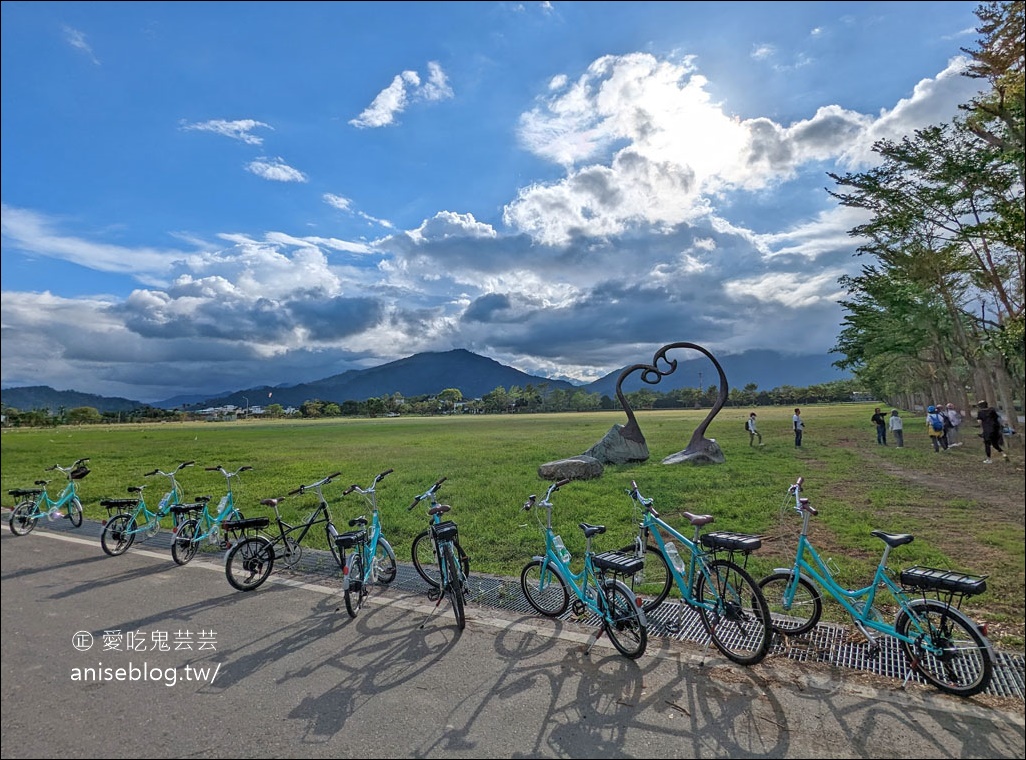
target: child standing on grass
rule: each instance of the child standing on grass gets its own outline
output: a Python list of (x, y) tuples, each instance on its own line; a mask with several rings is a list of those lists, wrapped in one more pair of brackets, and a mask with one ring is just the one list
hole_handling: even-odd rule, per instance
[(897, 448), (903, 448), (903, 422), (897, 409), (893, 409), (889, 418), (889, 427), (893, 435)]

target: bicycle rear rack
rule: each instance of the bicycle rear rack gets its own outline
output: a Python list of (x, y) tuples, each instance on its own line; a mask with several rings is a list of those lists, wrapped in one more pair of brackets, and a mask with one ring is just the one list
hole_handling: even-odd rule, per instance
[(757, 550), (761, 547), (762, 540), (761, 536), (727, 531), (713, 531), (700, 536), (700, 541), (703, 547), (720, 557), (725, 554), (727, 560), (739, 565), (746, 570), (750, 553)]
[(919, 566), (915, 566), (900, 572), (900, 580), (904, 593), (920, 595), (926, 600), (928, 594), (932, 594), (934, 598), (948, 606), (959, 610), (964, 599), (985, 592), (987, 587), (985, 580), (987, 576), (979, 576)]

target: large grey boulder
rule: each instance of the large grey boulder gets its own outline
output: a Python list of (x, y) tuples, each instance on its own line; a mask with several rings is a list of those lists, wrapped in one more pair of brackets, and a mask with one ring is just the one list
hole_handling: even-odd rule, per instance
[(596, 458), (585, 455), (578, 456), (550, 462), (540, 465), (538, 469), (538, 474), (541, 479), (549, 481), (557, 481), (565, 479), (576, 480), (583, 480), (596, 478), (602, 475), (604, 468), (602, 463)]
[(688, 463), (697, 465), (714, 464), (721, 464), (725, 462), (725, 456), (715, 439), (699, 438), (693, 439), (689, 447), (684, 450), (671, 455), (662, 460), (662, 464), (675, 464)]
[(605, 464), (623, 464), (631, 462), (647, 461), (650, 455), (647, 444), (642, 436), (632, 437), (625, 433), (625, 426), (616, 423), (601, 440), (584, 453), (584, 456), (592, 457)]

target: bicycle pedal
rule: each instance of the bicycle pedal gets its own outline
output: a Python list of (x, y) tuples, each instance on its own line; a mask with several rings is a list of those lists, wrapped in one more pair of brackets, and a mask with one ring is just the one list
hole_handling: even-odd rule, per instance
[(437, 601), (441, 598), (442, 594), (440, 588), (432, 588), (427, 594), (429, 601)]

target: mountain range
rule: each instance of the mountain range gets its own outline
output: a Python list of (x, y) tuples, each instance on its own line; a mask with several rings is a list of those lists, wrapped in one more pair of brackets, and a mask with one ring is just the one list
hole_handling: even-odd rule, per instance
[[(588, 384), (575, 384), (568, 381), (532, 375), (463, 349), (445, 352), (425, 352), (364, 370), (352, 370), (313, 382), (287, 386), (261, 386), (206, 396), (179, 396), (150, 404), (117, 397), (112, 398), (68, 390), (58, 391), (46, 386), (8, 388), (0, 391), (4, 405), (22, 410), (92, 407), (102, 412), (128, 411), (145, 406), (169, 409), (192, 409), (233, 404), (240, 407), (273, 404), (297, 407), (311, 399), (338, 402), (399, 394), (406, 398), (435, 394), (447, 388), (458, 388), (465, 398), (478, 398), (500, 387), (508, 389), (512, 386), (570, 390), (614, 396), (620, 369)], [(723, 367), (730, 387), (739, 389), (753, 382), (760, 391), (786, 386), (804, 387), (848, 379), (849, 375), (833, 367), (831, 355), (790, 356), (773, 351), (759, 350), (717, 358)], [(685, 360), (684, 355), (677, 357), (678, 369), (655, 384), (644, 383), (639, 372), (631, 373), (622, 389), (628, 393), (643, 388), (663, 393), (683, 387), (708, 387), (719, 383), (715, 367), (703, 356)], [(634, 363), (647, 363), (651, 357), (643, 357)]]

